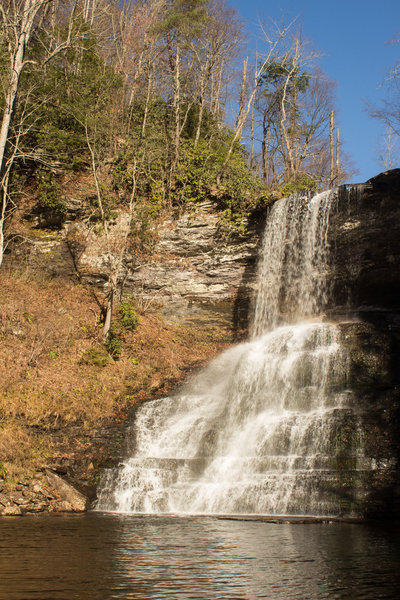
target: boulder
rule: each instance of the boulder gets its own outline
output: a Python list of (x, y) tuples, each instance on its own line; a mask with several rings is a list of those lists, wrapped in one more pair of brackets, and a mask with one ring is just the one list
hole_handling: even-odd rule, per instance
[(50, 486), (57, 494), (62, 502), (64, 502), (63, 506), (63, 510), (77, 512), (84, 512), (88, 507), (89, 502), (88, 498), (67, 482), (57, 474), (47, 469), (46, 472), (46, 476)]
[(1, 514), (4, 516), (22, 516), (23, 513), (21, 508), (19, 506), (15, 505), (8, 505), (2, 510)]

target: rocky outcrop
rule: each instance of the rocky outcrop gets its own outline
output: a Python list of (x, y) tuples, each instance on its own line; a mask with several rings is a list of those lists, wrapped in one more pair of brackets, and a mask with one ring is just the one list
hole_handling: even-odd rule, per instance
[(81, 493), (57, 474), (47, 469), (45, 474), (50, 485), (57, 493), (63, 504), (63, 508), (68, 511), (79, 512), (85, 511), (88, 507), (89, 503), (88, 498)]
[(89, 499), (69, 483), (58, 475), (46, 468), (45, 472), (37, 472), (34, 478), (29, 481), (19, 482), (14, 491), (10, 492), (5, 490), (0, 487), (0, 516), (20, 516), (41, 513), (83, 512), (89, 507)]
[[(144, 304), (156, 304), (167, 318), (187, 324), (201, 324), (202, 320), (223, 324), (236, 329), (246, 329), (249, 308), (255, 285), (255, 269), (259, 243), (265, 217), (262, 213), (253, 214), (249, 220), (247, 233), (227, 237), (220, 228), (218, 206), (214, 201), (206, 200), (197, 204), (192, 211), (185, 212), (175, 219), (169, 219), (161, 223), (157, 230), (153, 252), (148, 260), (140, 262), (128, 261), (128, 267), (124, 275), (124, 288), (127, 293), (132, 293), (138, 301)], [(91, 237), (79, 260), (79, 267), (85, 279), (99, 285), (104, 271), (104, 259), (99, 251), (100, 237)], [(116, 233), (121, 226), (120, 221), (115, 228)]]
[(346, 313), (380, 311), (400, 312), (400, 168), (376, 176), (364, 184), (339, 187), (337, 191), (336, 207), (330, 216), (330, 233), (329, 240), (332, 250), (332, 268), (330, 279), (332, 287), (330, 309)]
[[(120, 277), (126, 294), (131, 294), (142, 306), (156, 305), (167, 319), (186, 324), (216, 323), (238, 331), (247, 329), (250, 304), (254, 295), (256, 265), (259, 246), (265, 220), (265, 211), (255, 212), (248, 217), (246, 232), (227, 236), (220, 226), (220, 210), (217, 201), (207, 199), (197, 203), (192, 209), (167, 218), (156, 226), (151, 233), (154, 242), (152, 252), (144, 257), (128, 256)], [(81, 211), (68, 210), (68, 219), (59, 230), (40, 229), (47, 222), (44, 216), (35, 215), (31, 237), (26, 236), (24, 244), (13, 248), (12, 254), (8, 256), (8, 263), (19, 267), (23, 265), (37, 271), (43, 271), (52, 276), (74, 277), (77, 273), (81, 280), (105, 291), (107, 278), (107, 244), (100, 228), (82, 218)], [(118, 250), (120, 237), (124, 235), (129, 224), (125, 212), (115, 212), (115, 219), (110, 224), (110, 243)]]
[(165, 316), (186, 322), (199, 323), (203, 319), (210, 321), (223, 322), (235, 328), (246, 327), (249, 308), (255, 285), (255, 270), (260, 237), (265, 217), (261, 214), (253, 215), (246, 233), (227, 238), (219, 228), (219, 216), (214, 202), (206, 201), (196, 205), (195, 211), (184, 214), (175, 221), (164, 222), (158, 232), (158, 240), (154, 252), (155, 259), (128, 274), (127, 279), (127, 286), (140, 293), (144, 301), (155, 298), (162, 307)]
[(358, 435), (354, 429), (342, 427), (349, 447), (357, 445), (365, 457), (355, 470), (350, 468), (343, 456), (342, 467), (349, 474), (344, 479), (348, 506), (357, 504), (359, 512), (370, 517), (387, 517), (400, 514), (400, 255), (400, 168), (376, 176), (364, 184), (338, 187), (330, 217), (329, 242), (331, 250), (329, 281), (330, 289), (327, 316), (340, 322), (341, 340), (349, 355), (348, 387), (349, 391), (349, 405), (357, 417)]
[(362, 321), (351, 321), (339, 323), (341, 343), (348, 357), (346, 404), (349, 414), (338, 433), (336, 465), (339, 474), (338, 481), (343, 486), (341, 490), (341, 501), (344, 513), (352, 512), (367, 517), (387, 518), (400, 514), (400, 414), (399, 371), (398, 365), (400, 357), (400, 321), (395, 322), (391, 317), (374, 322)]

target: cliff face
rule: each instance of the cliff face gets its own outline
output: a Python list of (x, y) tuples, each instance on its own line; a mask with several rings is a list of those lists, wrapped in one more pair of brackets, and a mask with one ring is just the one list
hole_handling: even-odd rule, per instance
[(390, 311), (399, 313), (400, 307), (400, 168), (376, 176), (364, 184), (338, 187), (337, 209), (331, 215), (330, 237), (329, 241), (332, 248), (332, 271), (330, 275), (332, 286), (332, 308), (346, 312)]
[[(400, 169), (378, 175), (364, 184), (338, 187), (331, 215), (328, 243), (330, 247), (329, 302), (326, 308), (326, 318), (338, 322), (343, 344), (350, 352), (348, 382), (350, 407), (361, 423), (362, 436), (355, 440), (345, 438), (354, 435), (344, 427), (341, 440), (344, 445), (337, 458), (344, 514), (357, 511), (367, 516), (400, 515), (400, 484), (399, 479), (400, 435)], [(255, 275), (258, 250), (267, 214), (253, 215), (246, 234), (227, 239), (219, 229), (216, 205), (209, 200), (196, 205), (193, 211), (162, 223), (156, 233), (154, 251), (150, 259), (139, 261), (132, 259), (124, 273), (125, 289), (144, 305), (155, 304), (168, 320), (200, 327), (212, 323), (229, 327), (239, 334), (247, 330), (256, 284)], [(55, 275), (72, 274), (77, 267), (83, 280), (104, 289), (106, 266), (103, 240), (100, 234), (85, 233), (85, 247), (72, 259), (68, 237), (74, 227), (84, 228), (77, 215), (71, 213), (71, 219), (59, 232), (45, 233), (32, 242), (29, 262), (34, 266)], [(345, 443), (353, 451), (355, 445), (362, 445), (365, 461), (355, 468)], [(114, 226), (116, 240), (124, 227), (124, 217), (121, 213)]]
[(348, 386), (351, 393), (351, 407), (358, 417), (361, 425), (362, 435), (358, 442), (367, 461), (347, 481), (345, 497), (349, 507), (356, 500), (366, 516), (387, 516), (400, 513), (400, 344), (400, 168), (374, 177), (365, 184), (338, 187), (335, 210), (330, 215), (329, 241), (331, 249), (331, 267), (329, 275), (331, 290), (327, 312), (328, 318), (339, 319), (342, 342), (350, 356)]
[[(254, 294), (257, 254), (266, 214), (255, 214), (250, 217), (246, 233), (229, 237), (225, 236), (219, 225), (219, 217), (217, 203), (206, 200), (196, 204), (195, 208), (174, 219), (168, 219), (161, 223), (154, 235), (155, 241), (152, 255), (144, 260), (128, 259), (126, 271), (121, 275), (124, 280), (124, 292), (133, 295), (142, 305), (156, 305), (168, 320), (191, 325), (201, 325), (202, 321), (227, 326), (238, 332), (247, 328), (250, 302)], [(85, 235), (86, 242), (84, 250), (79, 256), (78, 267), (84, 280), (99, 286), (103, 286), (106, 261), (102, 253), (103, 242), (100, 235)], [(115, 236), (125, 228), (122, 214), (114, 227)], [(66, 225), (64, 238), (68, 238), (68, 230), (72, 225)]]
[(254, 282), (253, 278), (256, 259), (258, 238), (253, 228), (247, 235), (239, 236), (232, 240), (225, 240), (218, 228), (218, 216), (212, 203), (204, 202), (196, 207), (194, 214), (185, 214), (175, 222), (168, 221), (160, 228), (156, 251), (159, 261), (145, 265), (128, 275), (127, 284), (140, 289), (143, 297), (159, 297), (165, 314), (176, 319), (195, 321), (199, 318), (233, 320), (240, 315), (233, 315), (238, 293), (240, 294), (240, 302), (245, 305), (249, 298)]

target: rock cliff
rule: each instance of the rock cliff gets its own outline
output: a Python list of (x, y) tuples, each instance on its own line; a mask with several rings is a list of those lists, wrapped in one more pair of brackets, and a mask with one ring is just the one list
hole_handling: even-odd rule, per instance
[(332, 255), (332, 270), (330, 277), (332, 285), (331, 308), (347, 313), (351, 312), (388, 311), (399, 313), (400, 306), (400, 168), (376, 176), (364, 184), (339, 187), (336, 208), (331, 215), (330, 237), (329, 241), (333, 250)]
[[(246, 329), (250, 303), (253, 296), (258, 248), (266, 214), (254, 213), (248, 220), (246, 233), (227, 238), (220, 229), (218, 207), (215, 201), (206, 200), (197, 204), (193, 210), (185, 212), (174, 219), (170, 218), (161, 223), (155, 235), (156, 240), (152, 254), (147, 261), (129, 261), (124, 276), (124, 289), (126, 293), (132, 293), (141, 303), (156, 303), (168, 319), (194, 325), (201, 324), (202, 320), (227, 325), (237, 331)], [(99, 237), (91, 237), (79, 259), (79, 267), (85, 279), (96, 284), (101, 284), (104, 265), (99, 248)]]
[(349, 469), (344, 494), (348, 508), (354, 500), (365, 516), (384, 517), (395, 514), (400, 515), (400, 333), (400, 168), (376, 176), (364, 184), (338, 187), (336, 205), (330, 216), (329, 242), (331, 247), (331, 266), (329, 277), (331, 289), (326, 316), (340, 321), (342, 342), (349, 352), (350, 357), (348, 386), (352, 396), (351, 405), (360, 420), (362, 436), (357, 443), (362, 446), (366, 462), (355, 471)]
[[(349, 377), (350, 405), (362, 424), (362, 439), (348, 441), (349, 445), (363, 444), (365, 463), (353, 469), (347, 451), (339, 452), (337, 468), (342, 474), (343, 513), (357, 511), (367, 516), (400, 515), (400, 483), (399, 479), (400, 443), (400, 255), (400, 168), (376, 176), (364, 184), (339, 186), (336, 191), (333, 209), (331, 213), (328, 243), (330, 248), (329, 299), (326, 309), (326, 318), (338, 322), (343, 342), (350, 352)], [(247, 330), (256, 286), (255, 273), (259, 245), (268, 210), (250, 216), (246, 234), (227, 239), (219, 229), (217, 206), (211, 200), (204, 200), (191, 211), (161, 223), (155, 234), (154, 252), (150, 258), (140, 261), (131, 259), (123, 275), (126, 292), (131, 293), (142, 303), (156, 303), (167, 319), (201, 327), (204, 322), (228, 325), (240, 336)], [(29, 261), (37, 267), (54, 274), (71, 274), (78, 268), (83, 281), (104, 289), (105, 264), (101, 234), (85, 234), (85, 248), (73, 258), (68, 237), (73, 228), (85, 227), (79, 220), (79, 215), (71, 212), (70, 219), (58, 232), (45, 233), (32, 241)], [(114, 227), (116, 239), (125, 226), (122, 213)], [(343, 426), (343, 439), (354, 434)], [(13, 260), (27, 260), (21, 252), (19, 259), (15, 253)]]

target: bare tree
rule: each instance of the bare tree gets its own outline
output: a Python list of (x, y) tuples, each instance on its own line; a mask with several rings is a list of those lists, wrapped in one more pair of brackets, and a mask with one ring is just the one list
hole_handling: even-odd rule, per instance
[[(8, 66), (3, 87), (5, 91), (4, 108), (0, 131), (0, 172), (1, 194), (0, 200), (1, 204), (0, 217), (0, 266), (2, 263), (4, 248), (4, 229), (7, 207), (10, 169), (6, 159), (6, 153), (12, 119), (14, 114), (16, 100), (22, 72), (26, 65), (25, 54), (31, 40), (35, 22), (39, 14), (49, 5), (50, 0), (8, 0), (0, 6), (1, 28), (2, 37), (6, 39), (8, 54)], [(10, 157), (11, 161), (15, 155), (15, 148)]]
[(246, 94), (247, 70), (248, 58), (244, 62), (242, 77), (242, 82), (240, 94), (239, 105), (234, 134), (227, 152), (226, 158), (224, 164), (224, 168), (228, 163), (232, 152), (235, 145), (241, 138), (244, 127), (254, 101), (257, 93), (260, 80), (267, 67), (275, 55), (277, 49), (291, 27), (292, 23), (287, 26), (282, 28), (275, 25), (275, 29), (272, 35), (268, 34), (264, 29), (264, 34), (267, 45), (267, 52), (259, 66), (254, 69), (254, 75), (250, 90)]
[(194, 148), (198, 145), (200, 138), (204, 112), (208, 100), (210, 111), (218, 115), (223, 70), (236, 58), (241, 40), (241, 24), (236, 15), (235, 11), (227, 8), (225, 2), (218, 0), (214, 0), (208, 7), (207, 11), (208, 19), (201, 34), (193, 39), (188, 40), (188, 44), (195, 58), (197, 77), (198, 115), (194, 144)]
[(379, 161), (382, 166), (385, 170), (389, 170), (393, 168), (398, 162), (400, 157), (399, 152), (399, 137), (395, 133), (390, 126), (386, 125), (384, 133), (381, 137), (378, 148), (378, 155)]
[[(366, 108), (371, 117), (380, 121), (384, 127), (384, 132), (383, 137), (384, 141), (383, 145), (386, 146), (385, 157), (381, 157), (381, 163), (383, 158), (383, 164), (392, 163), (393, 156), (392, 151), (393, 145), (400, 136), (400, 62), (396, 62), (391, 68), (388, 75), (382, 84), (386, 91), (386, 96), (382, 102), (378, 105), (372, 105), (366, 101)], [(400, 37), (389, 41), (390, 44), (400, 44)]]
[(103, 328), (103, 336), (105, 340), (108, 338), (111, 328), (114, 303), (120, 283), (124, 261), (128, 246), (127, 242), (130, 234), (132, 222), (134, 217), (134, 204), (136, 199), (138, 168), (138, 164), (136, 158), (133, 162), (131, 169), (131, 190), (125, 211), (127, 218), (122, 231), (116, 240), (111, 233), (103, 189), (99, 167), (99, 162), (96, 155), (96, 149), (95, 144), (91, 137), (88, 125), (89, 124), (85, 123), (85, 131), (87, 143), (91, 159), (91, 166), (96, 193), (97, 202), (106, 245), (107, 273), (107, 281), (106, 285), (107, 289), (106, 304)]
[[(295, 32), (291, 39), (286, 38), (283, 50), (274, 54), (260, 79), (255, 102), (255, 106), (261, 118), (260, 122), (262, 151), (261, 162), (264, 181), (270, 185), (282, 183), (295, 183), (303, 178), (321, 182), (325, 179), (325, 167), (321, 173), (321, 151), (324, 156), (327, 145), (329, 159), (329, 130), (330, 114), (334, 107), (334, 100), (333, 96), (334, 84), (328, 80), (316, 63), (320, 54), (308, 48), (308, 44)], [(332, 155), (334, 161), (333, 141), (332, 137)]]
[[(58, 0), (4, 0), (0, 7), (0, 36), (7, 50), (6, 54), (8, 63), (1, 82), (4, 93), (4, 108), (0, 131), (0, 265), (2, 264), (4, 249), (4, 229), (9, 201), (9, 185), (11, 169), (18, 152), (18, 144), (21, 138), (21, 130), (17, 131), (11, 144), (11, 130), (20, 90), (22, 74), (28, 65), (43, 68), (61, 52), (70, 47), (74, 33), (74, 19), (76, 4), (74, 0), (66, 4), (69, 11), (69, 20), (63, 37), (59, 36), (58, 29), (55, 25), (55, 16), (59, 4)], [(37, 29), (47, 34), (48, 45), (43, 47), (40, 60), (29, 58), (27, 54)], [(46, 19), (49, 15), (48, 25), (52, 31), (46, 29)], [(50, 34), (56, 32), (55, 36)]]

